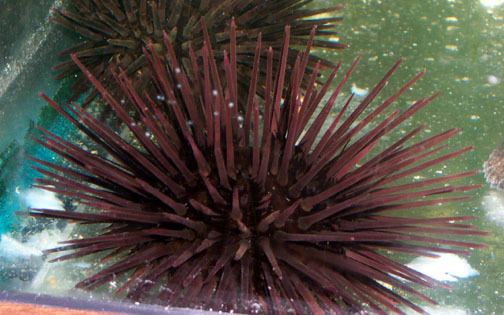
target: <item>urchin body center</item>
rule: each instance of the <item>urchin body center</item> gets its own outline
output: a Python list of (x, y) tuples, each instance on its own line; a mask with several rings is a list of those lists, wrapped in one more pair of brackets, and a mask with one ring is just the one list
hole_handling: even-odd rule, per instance
[[(237, 183), (245, 181), (249, 182), (245, 185), (238, 185), (234, 188), (232, 193), (228, 192), (231, 202), (225, 206), (221, 206), (221, 211), (227, 218), (227, 234), (231, 234), (250, 241), (252, 246), (265, 237), (270, 238), (276, 229), (273, 223), (281, 209), (285, 209), (289, 203), (289, 199), (282, 188), (269, 178), (266, 185), (267, 189), (264, 192), (251, 178), (243, 178), (243, 180), (237, 180)], [(231, 195), (238, 195), (238, 198)]]

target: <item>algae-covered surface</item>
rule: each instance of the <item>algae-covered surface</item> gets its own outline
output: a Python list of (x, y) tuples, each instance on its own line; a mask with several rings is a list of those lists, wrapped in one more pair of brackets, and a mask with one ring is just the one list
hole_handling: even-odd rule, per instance
[[(403, 65), (391, 83), (397, 85), (405, 81), (416, 72), (426, 70), (426, 75), (403, 99), (404, 106), (413, 99), (439, 91), (443, 94), (412, 119), (411, 124), (425, 122), (428, 126), (424, 133), (432, 134), (454, 127), (462, 128), (463, 132), (449, 143), (453, 149), (471, 145), (476, 149), (462, 157), (437, 166), (429, 171), (432, 176), (474, 169), (480, 171), (479, 176), (464, 181), (468, 183), (484, 183), (482, 165), (492, 151), (504, 141), (504, 57), (502, 53), (504, 42), (504, 2), (484, 0), (458, 0), (396, 1), (360, 0), (347, 3), (344, 23), (340, 26), (341, 37), (352, 46), (333, 58), (347, 64), (359, 53), (362, 57), (360, 70), (353, 79), (353, 84), (362, 89), (370, 88), (399, 57), (404, 59)], [(460, 279), (450, 283), (453, 290), (427, 290), (428, 294), (438, 300), (442, 306), (431, 310), (446, 314), (504, 314), (504, 198), (486, 184), (474, 194), (474, 198), (469, 202), (448, 206), (442, 206), (427, 210), (427, 215), (471, 215), (477, 217), (475, 223), (491, 235), (485, 238), (488, 248), (476, 251), (467, 259), (471, 267), (478, 271), (479, 275)], [(454, 269), (458, 266), (448, 264), (448, 269)]]

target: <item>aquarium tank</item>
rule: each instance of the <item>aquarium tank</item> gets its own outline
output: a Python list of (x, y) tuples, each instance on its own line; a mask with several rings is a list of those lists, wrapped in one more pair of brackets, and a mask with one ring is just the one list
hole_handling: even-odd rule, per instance
[(504, 87), (504, 1), (498, 0), (273, 0), (39, 0), (0, 0), (0, 283), (0, 310), (23, 313), (144, 314), (504, 314)]

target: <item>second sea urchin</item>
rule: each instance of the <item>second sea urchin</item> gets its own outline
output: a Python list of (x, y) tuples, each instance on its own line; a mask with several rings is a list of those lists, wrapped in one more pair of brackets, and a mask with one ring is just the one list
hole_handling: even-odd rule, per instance
[[(273, 1), (253, 0), (172, 0), (108, 0), (104, 1), (86, 0), (71, 1), (67, 10), (55, 10), (52, 19), (57, 23), (75, 32), (84, 38), (83, 42), (62, 52), (63, 57), (75, 53), (86, 67), (109, 89), (114, 88), (113, 79), (110, 69), (112, 65), (122, 67), (130, 74), (134, 84), (139, 90), (143, 90), (149, 78), (149, 68), (141, 47), (151, 42), (158, 51), (163, 51), (163, 33), (167, 33), (173, 41), (175, 53), (183, 66), (188, 65), (190, 61), (189, 46), (198, 54), (202, 46), (203, 36), (200, 19), (204, 19), (206, 25), (210, 31), (210, 38), (217, 57), (222, 58), (221, 51), (229, 45), (229, 22), (232, 17), (240, 29), (235, 38), (237, 50), (236, 54), (238, 82), (245, 86), (249, 81), (248, 75), (253, 61), (255, 41), (260, 32), (264, 43), (275, 48), (281, 48), (284, 25), (291, 24), (292, 44), (303, 44), (315, 25), (317, 38), (314, 42), (314, 47), (339, 49), (346, 46), (330, 38), (338, 38), (334, 28), (342, 18), (333, 14), (341, 9), (341, 5), (316, 9), (306, 7), (312, 0), (277, 0)], [(76, 95), (86, 92), (90, 86), (87, 80), (79, 74), (79, 70), (73, 62), (69, 60), (54, 67), (59, 73), (59, 78), (75, 74), (79, 75), (79, 79), (74, 87)], [(308, 70), (312, 68), (318, 60), (322, 66), (332, 65), (327, 61), (312, 55), (309, 60)], [(290, 59), (289, 64), (293, 65), (294, 59)], [(265, 67), (260, 74), (266, 73)], [(298, 51), (292, 46), (293, 52)], [(274, 58), (279, 58), (278, 53)]]
[[(89, 224), (107, 224), (97, 234), (67, 241), (51, 253), (72, 252), (54, 259), (61, 260), (103, 253), (105, 267), (76, 285), (81, 288), (92, 289), (114, 281), (121, 283), (120, 291), (133, 300), (156, 301), (167, 305), (200, 307), (241, 312), (321, 314), (326, 311), (338, 314), (370, 310), (377, 313), (403, 313), (404, 307), (424, 312), (412, 299), (435, 302), (416, 290), (413, 285), (431, 287), (444, 285), (396, 261), (382, 251), (427, 256), (443, 253), (463, 254), (481, 245), (441, 236), (484, 234), (470, 225), (461, 223), (471, 217), (415, 218), (412, 212), (423, 207), (464, 200), (465, 196), (453, 195), (476, 187), (447, 184), (475, 173), (469, 172), (407, 182), (412, 175), (461, 155), (472, 148), (445, 153), (443, 142), (460, 132), (454, 129), (408, 144), (423, 128), (418, 127), (404, 134), (383, 149), (379, 149), (380, 141), (436, 96), (421, 98), (405, 110), (386, 113), (392, 104), (424, 74), (419, 74), (375, 107), (371, 105), (398, 67), (399, 61), (355, 108), (350, 95), (325, 131), (323, 127), (357, 63), (353, 63), (331, 94), (327, 92), (340, 67), (336, 67), (324, 85), (317, 87), (315, 71), (305, 92), (300, 88), (309, 56), (309, 48), (296, 56), (291, 78), (286, 77), (290, 28), (286, 27), (280, 61), (274, 68), (273, 48), (264, 49), (259, 37), (246, 103), (238, 107), (236, 57), (225, 52), (221, 68), (216, 63), (210, 41), (205, 41), (200, 59), (192, 65), (194, 72), (203, 74), (192, 79), (181, 69), (170, 42), (166, 41), (165, 64), (151, 44), (145, 51), (158, 95), (138, 95), (125, 71), (113, 75), (125, 99), (115, 99), (74, 54), (73, 59), (128, 129), (120, 135), (77, 105), (60, 106), (43, 94), (44, 99), (82, 131), (102, 153), (87, 150), (43, 129), (44, 137), (37, 141), (67, 160), (67, 166), (35, 159), (46, 178), (37, 180), (40, 187), (77, 199), (91, 210), (73, 212), (31, 208), (32, 216), (71, 220)], [(255, 98), (261, 53), (266, 55), (265, 99)], [(138, 112), (130, 117), (120, 102), (127, 102)], [(406, 212), (409, 216), (393, 215), (398, 211)]]

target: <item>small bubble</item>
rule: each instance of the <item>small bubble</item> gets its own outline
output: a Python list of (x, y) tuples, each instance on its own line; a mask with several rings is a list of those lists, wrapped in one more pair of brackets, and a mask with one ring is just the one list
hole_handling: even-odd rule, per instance
[(213, 114), (213, 115), (217, 117), (218, 115), (219, 117), (219, 112), (218, 111), (214, 111)]
[(217, 96), (218, 95), (218, 91), (214, 89), (213, 91), (212, 89), (212, 94), (213, 96)]
[(487, 79), (488, 84), (492, 85), (496, 85), (500, 83), (500, 78), (494, 75), (489, 75), (488, 74)]
[(504, 2), (503, 0), (480, 0), (480, 4), (489, 9), (495, 8), (503, 4)]
[(165, 100), (165, 96), (160, 94), (158, 95), (157, 96), (157, 100), (160, 101), (164, 101)]
[(352, 83), (351, 90), (352, 93), (359, 97), (364, 97), (368, 95), (369, 91), (369, 89), (367, 88), (363, 88), (359, 87), (354, 83)]
[(178, 67), (175, 68), (175, 73), (180, 74), (181, 73), (181, 69)]
[(458, 47), (457, 45), (449, 44), (450, 45), (445, 45), (445, 49), (449, 51), (454, 52), (458, 51)]
[(121, 99), (120, 102), (121, 104), (125, 104), (126, 100), (125, 102), (125, 99)]
[(231, 102), (228, 104), (229, 108), (233, 108), (235, 105), (235, 103), (233, 102)]
[(179, 82), (176, 86), (177, 89), (181, 89), (182, 87), (182, 86)]
[(252, 313), (258, 314), (261, 310), (261, 305), (258, 303), (252, 303), (251, 305), (251, 309)]
[(238, 115), (237, 118), (238, 122), (243, 122), (244, 121), (244, 117), (242, 115)]

